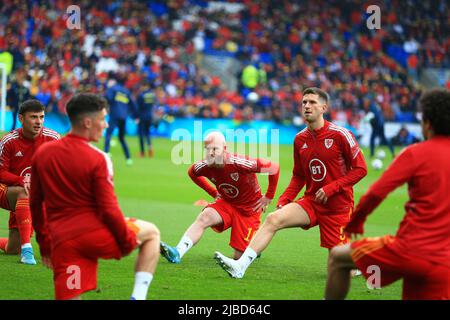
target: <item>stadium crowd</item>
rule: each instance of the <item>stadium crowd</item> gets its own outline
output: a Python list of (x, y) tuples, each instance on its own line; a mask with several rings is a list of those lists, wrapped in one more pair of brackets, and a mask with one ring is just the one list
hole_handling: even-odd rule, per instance
[[(415, 120), (416, 105), (422, 89), (416, 81), (422, 67), (449, 67), (450, 59), (448, 54), (450, 43), (446, 13), (449, 8), (445, 1), (374, 1), (381, 7), (381, 29), (369, 30), (366, 25), (366, 5), (357, 0), (335, 1), (298, 1), (252, 0), (217, 2), (214, 11), (206, 0), (181, 0), (137, 2), (128, 0), (96, 2), (80, 0), (81, 29), (67, 29), (67, 7), (71, 4), (69, 0), (33, 1), (4, 0), (0, 8), (0, 51), (8, 51), (13, 57), (12, 81), (23, 81), (32, 95), (53, 111), (64, 114), (66, 103), (75, 91), (105, 92), (111, 78), (118, 73), (127, 75), (126, 87), (136, 96), (144, 79), (148, 79), (153, 86), (160, 105), (159, 112), (179, 117), (232, 118), (236, 120), (268, 119), (287, 123), (299, 115), (298, 105), (303, 87), (317, 86), (331, 93), (333, 104), (332, 118), (352, 123), (375, 102), (380, 105), (386, 118), (398, 120)], [(228, 88), (222, 79), (201, 66), (204, 53), (231, 56), (242, 64), (241, 73), (232, 76), (238, 77), (238, 89)], [(392, 49), (400, 46), (404, 55), (404, 62)]]

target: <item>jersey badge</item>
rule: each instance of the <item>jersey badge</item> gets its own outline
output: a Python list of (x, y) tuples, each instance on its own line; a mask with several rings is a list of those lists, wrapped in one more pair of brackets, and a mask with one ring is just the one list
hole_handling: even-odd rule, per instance
[(332, 139), (325, 139), (324, 142), (326, 148), (329, 149), (333, 144), (334, 140)]

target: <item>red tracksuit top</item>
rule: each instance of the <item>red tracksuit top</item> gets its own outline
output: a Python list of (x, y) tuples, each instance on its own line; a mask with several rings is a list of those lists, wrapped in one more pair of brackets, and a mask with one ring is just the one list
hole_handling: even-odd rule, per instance
[(289, 185), (278, 201), (278, 205), (284, 205), (294, 200), (302, 188), (306, 184), (305, 198), (315, 200), (315, 193), (322, 187), (328, 198), (327, 204), (316, 204), (322, 214), (339, 214), (348, 213), (354, 206), (353, 191), (353, 186), (367, 174), (367, 167), (361, 151), (352, 133), (346, 129), (333, 124), (325, 120), (324, 127), (313, 131), (306, 128), (297, 134), (294, 140), (294, 166), (292, 179)]
[[(269, 168), (274, 165), (277, 169), (277, 172), (269, 176), (269, 182), (268, 189), (266, 193), (266, 198), (273, 199), (275, 194), (279, 176), (279, 166), (268, 160), (258, 158), (254, 159), (235, 154), (227, 154), (224, 168), (216, 168), (208, 167), (206, 160), (198, 161), (191, 166), (188, 173), (192, 180), (212, 196), (216, 197), (219, 193), (222, 198), (237, 208), (242, 210), (243, 213), (250, 215), (254, 213), (253, 209), (256, 203), (262, 196), (260, 187), (255, 173), (260, 173), (265, 168)], [(209, 179), (217, 188), (212, 187), (205, 178)]]
[[(58, 141), (47, 143), (38, 150), (32, 159), (32, 173), (30, 197), (30, 206), (36, 235), (42, 254), (48, 255), (53, 247), (64, 241), (75, 238), (82, 234), (102, 228), (108, 228), (115, 238), (122, 252), (128, 252), (136, 245), (135, 235), (128, 229), (114, 192), (113, 181), (113, 169), (112, 162), (105, 153), (88, 143), (86, 139), (69, 133), (67, 136)], [(44, 201), (46, 211), (41, 210)]]
[(31, 165), (32, 157), (36, 150), (44, 143), (60, 139), (60, 135), (56, 132), (47, 128), (43, 128), (40, 133), (32, 140), (25, 137), (22, 132), (22, 127), (11, 131), (3, 137), (0, 143), (0, 183), (10, 186), (23, 186), (25, 177), (31, 174)]
[(371, 213), (390, 192), (407, 182), (409, 199), (405, 204), (406, 213), (395, 236), (395, 240), (390, 246), (394, 247), (398, 253), (416, 256), (432, 262), (450, 267), (450, 137), (436, 136), (430, 140), (412, 145), (399, 154), (377, 182), (373, 184), (362, 198), (356, 208), (352, 219), (363, 223), (365, 216)]

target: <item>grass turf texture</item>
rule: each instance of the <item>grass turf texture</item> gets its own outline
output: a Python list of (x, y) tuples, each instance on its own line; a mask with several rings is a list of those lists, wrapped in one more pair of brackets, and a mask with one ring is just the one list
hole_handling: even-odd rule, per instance
[[(210, 229), (205, 232), (200, 242), (188, 252), (179, 265), (169, 264), (162, 256), (147, 298), (154, 300), (214, 299), (226, 300), (263, 299), (287, 300), (322, 299), (326, 280), (327, 250), (320, 247), (319, 231), (317, 227), (307, 231), (297, 228), (279, 231), (262, 255), (248, 270), (244, 279), (231, 279), (212, 259), (215, 250), (231, 256), (233, 250), (228, 246), (230, 230), (219, 235)], [(188, 165), (174, 165), (171, 160), (172, 147), (177, 143), (166, 139), (153, 139), (155, 158), (138, 158), (138, 140), (129, 136), (128, 140), (134, 161), (133, 166), (127, 166), (118, 141), (112, 149), (115, 172), (115, 189), (123, 214), (154, 222), (161, 231), (161, 239), (171, 245), (176, 245), (186, 229), (194, 220), (202, 208), (192, 205), (198, 199), (210, 199), (207, 194), (191, 182), (187, 174)], [(34, 238), (33, 243), (38, 265), (30, 266), (19, 264), (19, 256), (10, 256), (0, 252), (0, 299), (53, 299), (52, 272), (41, 264), (38, 248)], [(84, 294), (83, 299), (129, 299), (134, 281), (134, 263), (137, 251), (120, 261), (112, 260), (100, 260), (98, 274), (98, 290)], [(369, 218), (365, 227), (365, 236), (376, 236), (395, 233), (404, 214), (403, 205), (407, 198), (406, 186), (392, 193)], [(363, 277), (352, 278), (352, 283), (348, 299), (401, 299), (401, 281), (380, 290), (368, 290)], [(280, 145), (281, 173), (275, 201), (289, 184), (293, 163), (291, 145)], [(355, 187), (355, 201), (360, 197), (382, 172), (371, 169), (367, 150), (365, 150), (369, 171), (368, 176)], [(8, 213), (2, 209), (0, 215), (0, 237), (6, 237), (8, 233), (7, 227)], [(258, 175), (262, 190), (266, 190), (267, 176)], [(267, 212), (271, 212), (275, 206), (273, 202)], [(385, 165), (391, 160), (388, 154)]]

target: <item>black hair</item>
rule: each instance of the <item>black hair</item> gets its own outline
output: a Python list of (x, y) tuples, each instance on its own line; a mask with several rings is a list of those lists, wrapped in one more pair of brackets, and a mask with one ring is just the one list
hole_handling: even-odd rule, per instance
[(38, 100), (34, 99), (30, 99), (25, 101), (20, 105), (19, 110), (19, 114), (22, 115), (23, 115), (28, 112), (38, 112), (45, 111), (45, 106)]
[(76, 123), (80, 118), (80, 116), (89, 113), (93, 113), (98, 112), (106, 108), (107, 108), (107, 104), (106, 100), (102, 97), (92, 93), (80, 93), (73, 96), (69, 101), (66, 106), (66, 110), (70, 120), (72, 124)]
[(441, 135), (450, 136), (450, 91), (445, 89), (433, 89), (426, 92), (421, 96), (419, 103), (420, 103), (420, 107), (423, 113), (422, 117), (423, 121), (429, 121), (433, 130), (435, 135)]
[(310, 88), (306, 88), (303, 92), (303, 96), (307, 94), (313, 94), (317, 95), (328, 105), (330, 99), (328, 93), (327, 93), (321, 89), (316, 87), (308, 87)]

